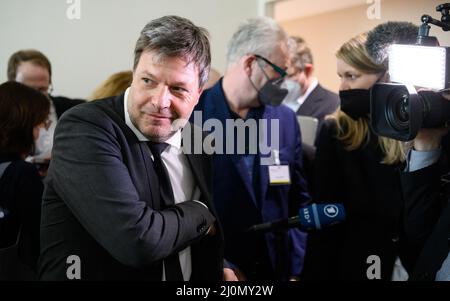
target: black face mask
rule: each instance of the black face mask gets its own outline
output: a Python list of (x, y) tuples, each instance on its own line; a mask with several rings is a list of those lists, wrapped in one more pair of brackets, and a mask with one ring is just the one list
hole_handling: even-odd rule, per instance
[(281, 87), (279, 83), (276, 83), (280, 80), (278, 79), (271, 79), (273, 80), (268, 80), (258, 92), (258, 96), (261, 103), (268, 105), (277, 106), (281, 104), (283, 100), (287, 95), (288, 94), (288, 90), (284, 88)]
[(341, 105), (340, 109), (350, 117), (355, 120), (356, 120), (362, 117), (366, 117), (370, 112), (370, 89), (351, 89), (349, 90), (344, 90), (339, 92), (340, 99), (341, 101)]

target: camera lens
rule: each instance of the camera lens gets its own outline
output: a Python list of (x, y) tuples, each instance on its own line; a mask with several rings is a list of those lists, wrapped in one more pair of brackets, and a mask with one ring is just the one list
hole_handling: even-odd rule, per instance
[(408, 104), (408, 97), (405, 95), (404, 94), (401, 100), (402, 101), (397, 102), (395, 108), (395, 113), (399, 121), (403, 123), (403, 122), (407, 122), (409, 121)]
[(386, 108), (386, 118), (389, 123), (391, 127), (398, 131), (407, 130), (409, 126), (409, 122), (410, 118), (409, 113), (409, 99), (407, 91), (402, 91), (402, 89), (394, 89), (388, 96), (388, 100)]

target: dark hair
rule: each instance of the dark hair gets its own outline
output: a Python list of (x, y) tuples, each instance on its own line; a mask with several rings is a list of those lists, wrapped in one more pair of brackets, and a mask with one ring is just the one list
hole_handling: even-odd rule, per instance
[(369, 31), (365, 45), (368, 53), (376, 64), (383, 64), (387, 69), (388, 63), (388, 49), (391, 44), (415, 44), (419, 27), (409, 22), (391, 22), (393, 21), (380, 24), (370, 31)]
[(16, 52), (9, 58), (7, 70), (7, 77), (9, 81), (15, 81), (17, 74), (17, 70), (20, 64), (20, 63), (29, 61), (36, 65), (40, 66), (48, 70), (51, 84), (51, 79), (52, 73), (50, 61), (48, 59), (44, 54), (37, 50), (30, 49), (28, 50), (21, 50)]
[(50, 106), (50, 100), (44, 95), (36, 90), (14, 81), (10, 81), (0, 85), (0, 152), (3, 153), (29, 154), (32, 150), (34, 146), (33, 128), (41, 123), (45, 122), (48, 117)]
[(294, 45), (292, 45), (291, 54), (291, 62), (294, 66), (296, 68), (299, 70), (304, 70), (306, 64), (313, 64), (313, 58), (312, 53), (310, 49), (303, 38), (296, 36), (291, 36), (290, 38), (294, 43)]
[(208, 31), (202, 27), (198, 27), (187, 19), (177, 16), (165, 16), (151, 21), (144, 27), (136, 43), (134, 54), (134, 70), (136, 69), (142, 53), (145, 51), (155, 51), (160, 58), (173, 57), (181, 57), (186, 60), (187, 65), (192, 62), (196, 65), (199, 72), (199, 84), (201, 88), (206, 83), (210, 69), (211, 61), (210, 46), (208, 36)]

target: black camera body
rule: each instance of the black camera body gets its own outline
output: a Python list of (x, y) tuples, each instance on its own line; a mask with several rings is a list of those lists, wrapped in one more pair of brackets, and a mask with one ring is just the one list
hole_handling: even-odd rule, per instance
[(371, 109), (371, 126), (374, 132), (378, 135), (387, 137), (402, 141), (409, 141), (415, 138), (418, 132), (422, 128), (436, 128), (441, 127), (450, 120), (450, 101), (443, 98), (440, 93), (429, 91), (421, 91), (417, 92), (413, 86), (393, 83), (376, 83), (371, 90), (371, 99), (370, 103)]
[[(449, 14), (450, 3), (439, 5), (436, 9), (442, 13), (442, 21), (438, 21), (426, 15), (422, 16), (422, 24), (419, 30), (416, 45), (391, 45), (389, 52), (389, 72), (392, 83), (377, 83), (371, 89), (371, 101), (370, 123), (372, 128), (377, 135), (404, 141), (409, 141), (414, 139), (421, 128), (437, 128), (442, 127), (450, 121), (450, 100), (445, 99), (441, 94), (450, 89), (450, 48), (438, 46), (437, 38), (428, 37), (429, 27), (428, 23), (441, 27), (446, 31), (450, 29), (450, 18)], [(416, 87), (433, 90), (416, 90)], [(435, 45), (430, 45), (430, 41), (436, 41)]]

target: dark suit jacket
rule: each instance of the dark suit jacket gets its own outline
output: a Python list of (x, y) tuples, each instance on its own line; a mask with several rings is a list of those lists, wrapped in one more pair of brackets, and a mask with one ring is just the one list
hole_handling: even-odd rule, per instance
[(401, 190), (399, 171), (396, 166), (381, 164), (383, 155), (377, 142), (377, 137), (371, 133), (369, 144), (354, 151), (348, 151), (344, 149), (344, 145), (336, 137), (336, 124), (334, 120), (326, 120), (318, 138), (314, 177), (315, 193), (312, 200), (319, 203), (343, 203), (346, 211), (346, 219), (344, 223), (327, 228), (308, 235), (307, 248), (305, 262), (304, 278), (308, 280), (368, 280), (366, 274), (368, 266), (367, 259), (369, 255), (378, 255), (381, 261), (381, 279), (390, 280), (396, 256), (400, 255), (400, 243), (404, 241), (402, 226), (403, 200)]
[(64, 112), (74, 106), (85, 102), (84, 100), (78, 99), (73, 99), (61, 96), (49, 96), (52, 101), (55, 108), (56, 113), (58, 120)]
[(42, 212), (41, 235), (41, 254), (39, 266), (40, 277), (44, 280), (66, 280), (67, 257), (76, 254), (81, 260), (81, 280), (162, 280), (162, 259), (190, 245), (192, 254), (192, 280), (202, 280), (217, 281), (222, 279), (222, 241), (220, 227), (216, 236), (206, 236), (205, 232), (214, 221), (214, 209), (210, 193), (211, 163), (207, 155), (187, 155), (195, 179), (202, 192), (200, 200), (211, 210), (193, 200), (166, 207), (160, 199), (159, 186), (149, 150), (145, 142), (140, 142), (124, 121), (124, 95), (119, 96), (77, 106), (65, 113), (58, 123), (55, 133), (53, 156), (46, 182)]
[(338, 95), (324, 88), (319, 84), (315, 88), (304, 102), (299, 108), (296, 113), (298, 115), (309, 116), (317, 118), (319, 122), (317, 133), (319, 133), (321, 126), (326, 115), (333, 113), (338, 107), (340, 103), (340, 100)]
[(410, 280), (421, 281), (434, 281), (437, 272), (450, 251), (450, 208), (449, 204), (450, 194), (450, 188), (448, 183), (441, 181), (441, 176), (448, 173), (448, 165), (446, 161), (447, 157), (445, 153), (442, 159), (437, 163), (428, 167), (412, 172), (406, 172), (402, 173), (402, 183), (405, 200), (405, 231), (410, 243), (409, 254), (413, 263), (410, 275)]
[[(263, 235), (250, 234), (245, 232), (247, 228), (255, 224), (266, 222), (298, 214), (299, 207), (310, 199), (306, 189), (306, 184), (303, 178), (301, 160), (302, 156), (300, 131), (294, 112), (285, 106), (265, 106), (262, 118), (268, 120), (268, 133), (279, 139), (279, 148), (281, 164), (289, 165), (292, 185), (269, 186), (269, 174), (267, 165), (259, 165), (255, 159), (255, 164), (259, 170), (259, 178), (256, 191), (248, 172), (243, 156), (238, 154), (215, 154), (214, 160), (214, 201), (224, 230), (225, 240), (225, 258), (242, 269), (250, 279), (249, 269), (257, 260), (260, 265), (271, 265), (272, 270), (279, 273), (278, 277), (284, 279), (290, 276), (299, 274), (302, 269), (306, 234), (296, 229), (280, 233), (279, 241), (273, 232)], [(194, 122), (199, 122), (195, 118), (195, 114), (201, 112), (203, 117), (200, 123), (212, 118), (219, 120), (224, 127), (227, 119), (232, 119), (222, 87), (222, 79), (216, 85), (203, 93), (194, 111)], [(270, 126), (270, 119), (279, 119), (279, 132), (275, 132)], [(274, 271), (269, 277), (276, 280), (277, 275)], [(268, 275), (258, 275), (267, 279)], [(224, 138), (224, 150), (226, 145)]]

